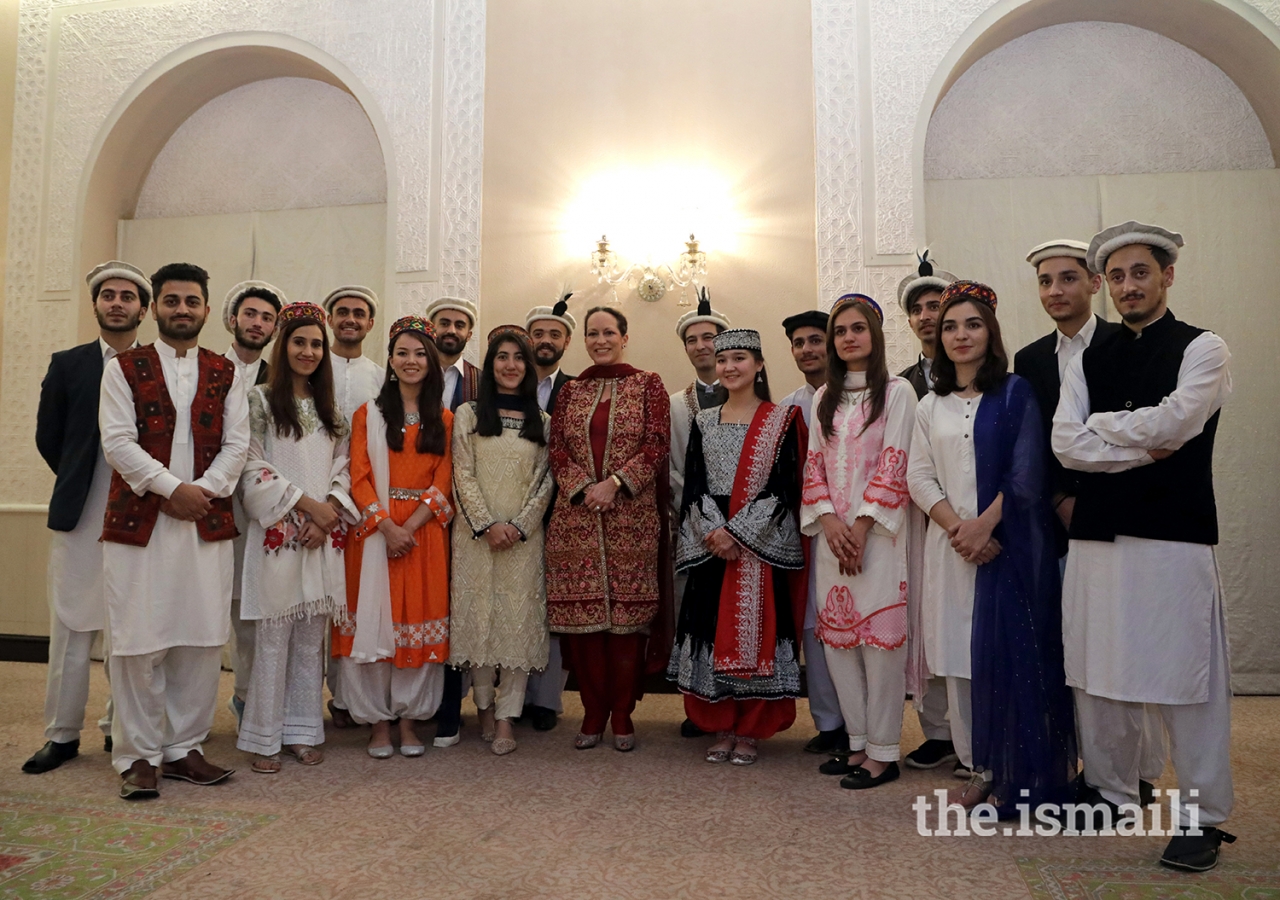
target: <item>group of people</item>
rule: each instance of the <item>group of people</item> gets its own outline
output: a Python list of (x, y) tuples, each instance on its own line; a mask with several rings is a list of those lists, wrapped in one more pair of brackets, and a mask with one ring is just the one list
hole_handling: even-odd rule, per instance
[[(1081, 240), (1051, 240), (1028, 254), (1054, 332), (1017, 352), (1011, 374), (991, 287), (941, 271), (924, 254), (896, 295), (922, 348), (918, 362), (896, 377), (888, 372), (882, 307), (859, 292), (782, 322), (805, 386), (773, 403), (759, 332), (733, 326), (704, 296), (675, 326), (697, 377), (669, 396), (659, 376), (626, 363), (629, 323), (615, 306), (586, 310), (580, 333), (592, 365), (573, 378), (559, 364), (579, 327), (566, 297), (489, 332), (481, 368), (461, 359), (478, 320), (473, 302), (447, 297), (391, 324), (385, 370), (362, 354), (380, 302), (368, 287), (339, 287), (320, 304), (292, 302), (264, 281), (237, 284), (222, 306), (233, 347), (223, 357), (197, 346), (209, 310), (207, 273), (181, 262), (150, 276), (119, 260), (98, 265), (87, 277), (101, 338), (54, 355), (41, 394), (37, 444), (57, 477), (49, 511), (51, 627), (46, 742), (23, 770), (45, 772), (78, 754), (94, 635), (104, 634), (113, 701), (101, 723), (126, 800), (157, 796), (159, 776), (213, 785), (231, 774), (202, 755), (216, 706), (221, 649), (234, 630), (238, 742), (259, 774), (279, 773), (283, 754), (309, 766), (322, 762), (325, 660), (335, 727), (370, 726), (370, 756), (423, 755), (416, 725), (434, 718), (436, 748), (459, 742), (463, 693), (472, 690), (482, 737), (499, 756), (516, 750), (515, 720), (553, 729), (571, 670), (585, 710), (574, 747), (636, 747), (632, 715), (648, 675), (664, 673), (684, 694), (685, 737), (713, 736), (700, 752), (709, 763), (754, 764), (760, 741), (792, 726), (805, 681), (817, 735), (804, 749), (830, 757), (818, 767), (850, 790), (871, 789), (899, 778), (899, 763), (925, 770), (954, 762), (952, 803), (1015, 815), (1017, 804), (1091, 802), (1122, 812), (1146, 802), (1170, 752), (1183, 790), (1197, 790), (1200, 832), (1173, 837), (1161, 862), (1196, 871), (1215, 865), (1233, 799), (1229, 760), (1230, 696), (1212, 478), (1213, 438), (1230, 383), (1225, 342), (1176, 319), (1167, 306), (1181, 235), (1132, 221)], [(901, 731), (905, 697), (912, 697), (926, 741), (901, 759)], [(1092, 308), (1104, 280), (1121, 321), (1108, 324)], [(135, 331), (149, 307), (161, 339), (139, 348)]]

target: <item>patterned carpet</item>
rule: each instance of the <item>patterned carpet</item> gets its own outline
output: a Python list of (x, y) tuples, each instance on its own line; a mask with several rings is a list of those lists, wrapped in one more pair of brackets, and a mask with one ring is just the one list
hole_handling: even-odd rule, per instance
[(275, 816), (148, 808), (144, 805), (106, 804), (96, 801), (70, 801), (25, 794), (0, 793), (0, 897), (56, 897), (68, 900), (143, 897), (276, 818)]
[[(495, 758), (479, 739), (469, 702), (461, 744), (415, 759), (372, 760), (364, 752), (367, 730), (329, 731), (324, 764), (307, 769), (288, 759), (278, 776), (255, 776), (234, 744), (232, 716), (221, 705), (207, 749), (210, 760), (240, 769), (227, 783), (209, 788), (165, 780), (160, 800), (133, 806), (115, 798), (119, 782), (95, 732), (85, 731), (81, 757), (44, 776), (22, 775), (19, 766), (41, 744), (44, 665), (0, 662), (0, 898), (146, 897), (150, 900), (454, 898), (485, 900), (610, 897), (619, 900), (802, 898), (993, 900), (1040, 898), (1280, 898), (1280, 780), (1273, 775), (1280, 738), (1280, 698), (1238, 697), (1234, 709), (1233, 759), (1237, 804), (1228, 828), (1241, 839), (1224, 850), (1222, 867), (1206, 875), (1178, 875), (1155, 865), (1165, 839), (1105, 837), (924, 837), (916, 834), (915, 798), (958, 784), (946, 771), (904, 771), (899, 781), (869, 792), (848, 792), (815, 770), (820, 759), (800, 749), (814, 731), (802, 702), (796, 727), (761, 746), (760, 763), (747, 769), (702, 762), (706, 739), (679, 738), (680, 697), (650, 694), (636, 712), (638, 749), (625, 755), (605, 746), (579, 753), (570, 747), (581, 713), (576, 694), (567, 694), (568, 716), (548, 734), (517, 727), (518, 752)], [(106, 681), (95, 671), (90, 719), (96, 718), (106, 697)], [(907, 712), (903, 746), (912, 748), (922, 739), (914, 714)], [(230, 695), (231, 677), (223, 675), (222, 699)], [(1175, 785), (1169, 770), (1158, 786)]]

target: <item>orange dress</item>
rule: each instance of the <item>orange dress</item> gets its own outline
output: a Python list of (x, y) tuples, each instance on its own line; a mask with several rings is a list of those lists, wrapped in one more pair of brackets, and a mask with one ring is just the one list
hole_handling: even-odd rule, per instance
[(394, 665), (399, 668), (417, 668), (430, 663), (446, 663), (449, 658), (449, 523), (453, 515), (451, 492), (452, 468), (451, 452), (452, 412), (443, 411), (446, 434), (444, 455), (420, 454), (415, 449), (419, 425), (405, 426), (403, 452), (389, 451), (389, 511), (383, 508), (376, 494), (367, 444), (367, 410), (363, 405), (352, 418), (351, 461), (352, 497), (365, 519), (350, 534), (345, 551), (348, 616), (333, 627), (332, 653), (335, 657), (350, 656), (355, 630), (364, 539), (385, 517), (402, 526), (425, 499), (436, 514), (414, 533), (417, 544), (406, 556), (387, 560), (395, 645)]

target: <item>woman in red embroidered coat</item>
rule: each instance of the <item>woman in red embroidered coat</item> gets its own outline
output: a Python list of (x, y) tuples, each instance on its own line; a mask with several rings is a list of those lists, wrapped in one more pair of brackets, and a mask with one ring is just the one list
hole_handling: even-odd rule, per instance
[(816, 636), (821, 640), (848, 733), (851, 756), (823, 763), (820, 772), (843, 775), (842, 788), (867, 789), (896, 779), (906, 677), (908, 624), (906, 535), (903, 528), (911, 503), (906, 480), (908, 453), (915, 417), (916, 397), (909, 381), (888, 374), (879, 307), (866, 295), (852, 294), (838, 300), (828, 322), (828, 379), (815, 395), (814, 417), (809, 439), (801, 514), (802, 531), (814, 537), (813, 558), (818, 614)]
[(352, 497), (365, 518), (346, 545), (347, 617), (333, 628), (333, 654), (342, 668), (343, 697), (354, 720), (373, 726), (368, 751), (375, 759), (392, 756), (391, 721), (399, 718), (400, 753), (419, 757), (425, 750), (413, 731), (414, 722), (431, 718), (440, 706), (449, 651), (449, 523), (453, 516), (451, 444), (452, 414), (441, 406), (443, 380), (429, 322), (419, 317), (405, 317), (392, 324), (387, 378), (379, 397), (356, 410), (352, 424), (351, 461)]
[(583, 725), (574, 743), (579, 750), (596, 746), (611, 716), (616, 749), (629, 751), (635, 745), (631, 715), (639, 694), (648, 633), (663, 606), (659, 572), (660, 545), (666, 505), (658, 496), (664, 490), (670, 439), (669, 400), (659, 375), (638, 370), (621, 361), (627, 341), (625, 316), (611, 308), (597, 307), (586, 316), (584, 338), (594, 364), (560, 390), (551, 425), (550, 464), (559, 489), (546, 539), (547, 607), (551, 631), (563, 634), (566, 660), (576, 674), (585, 710)]
[(724, 405), (700, 411), (691, 423), (676, 554), (677, 567), (688, 574), (668, 674), (684, 695), (685, 714), (703, 731), (717, 733), (717, 740), (706, 751), (707, 762), (749, 765), (757, 760), (756, 743), (790, 727), (795, 718), (795, 700), (800, 691), (798, 637), (807, 595), (807, 580), (799, 576), (805, 568), (805, 553), (796, 518), (800, 497), (800, 473), (805, 441), (803, 420), (797, 407), (771, 403), (758, 331), (734, 328), (715, 336), (716, 374), (730, 396)]

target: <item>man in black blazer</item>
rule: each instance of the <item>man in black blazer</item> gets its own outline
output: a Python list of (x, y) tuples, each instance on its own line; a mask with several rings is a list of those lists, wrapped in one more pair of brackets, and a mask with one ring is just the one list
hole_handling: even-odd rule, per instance
[[(566, 309), (571, 292), (566, 292), (554, 306), (538, 306), (530, 310), (526, 318), (526, 328), (530, 335), (538, 381), (538, 404), (548, 413), (553, 412), (558, 395), (563, 385), (574, 378), (561, 370), (560, 362), (571, 341), (577, 320)], [(567, 679), (563, 666), (559, 638), (552, 634), (547, 668), (541, 672), (531, 673), (526, 690), (526, 711), (536, 731), (549, 731), (555, 727), (558, 715), (563, 712), (561, 696)], [(549, 521), (554, 503), (554, 496), (543, 521)]]
[[(86, 278), (100, 334), (94, 341), (54, 353), (41, 388), (35, 443), (56, 478), (49, 504), (48, 527), (53, 531), (47, 577), (50, 606), (50, 639), (45, 711), (47, 743), (21, 767), (28, 774), (43, 774), (77, 755), (89, 689), (91, 648), (98, 633), (105, 630), (105, 601), (103, 596), (101, 534), (111, 473), (101, 450), (98, 419), (99, 388), (105, 361), (135, 345), (138, 325), (152, 298), (149, 280), (135, 267), (117, 260), (97, 265)], [(111, 704), (99, 725), (106, 736), (103, 749), (110, 750)]]
[(1101, 287), (1102, 276), (1089, 272), (1085, 261), (1088, 245), (1080, 241), (1061, 239), (1041, 244), (1031, 250), (1026, 259), (1036, 268), (1040, 302), (1057, 326), (1053, 332), (1027, 345), (1015, 354), (1014, 372), (1032, 384), (1040, 408), (1046, 463), (1046, 485), (1058, 519), (1056, 530), (1059, 557), (1065, 556), (1078, 475), (1064, 468), (1049, 449), (1052, 421), (1059, 399), (1061, 380), (1069, 362), (1095, 341), (1105, 338), (1122, 327), (1117, 323), (1109, 323), (1093, 312), (1093, 297)]
[(920, 355), (916, 363), (900, 372), (899, 376), (908, 380), (916, 391), (918, 400), (923, 398), (933, 387), (932, 365), (937, 345), (937, 320), (943, 290), (957, 278), (952, 273), (936, 268), (930, 260), (927, 249), (919, 255), (917, 268), (899, 283), (897, 292), (899, 304), (908, 318), (908, 323), (922, 346)]

